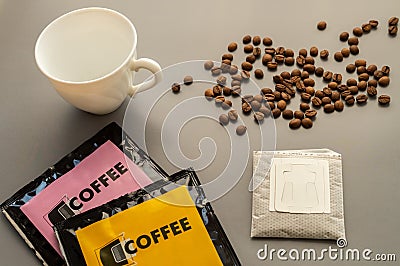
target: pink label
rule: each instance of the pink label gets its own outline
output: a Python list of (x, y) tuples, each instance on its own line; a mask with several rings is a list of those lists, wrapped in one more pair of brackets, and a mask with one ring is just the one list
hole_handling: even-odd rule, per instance
[(100, 205), (125, 194), (137, 190), (141, 187), (148, 185), (152, 182), (142, 170), (125, 156), (123, 152), (116, 147), (111, 141), (107, 141), (73, 169), (55, 181), (27, 203), (21, 207), (22, 211), (55, 249), (61, 255), (57, 240), (52, 227), (53, 224)]

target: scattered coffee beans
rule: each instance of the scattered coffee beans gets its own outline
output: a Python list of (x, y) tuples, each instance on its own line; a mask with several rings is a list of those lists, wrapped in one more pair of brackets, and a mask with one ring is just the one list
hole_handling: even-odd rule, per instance
[(314, 46), (310, 48), (310, 55), (314, 57), (318, 56), (318, 48)]
[(334, 105), (329, 103), (330, 104), (325, 104), (324, 107), (324, 112), (329, 113), (331, 113), (335, 110)]
[(242, 109), (243, 113), (250, 113), (252, 109), (249, 103), (247, 102), (243, 102), (242, 105)]
[(377, 27), (379, 23), (377, 20), (370, 20), (369, 23), (370, 24), (372, 28), (377, 28)]
[(214, 96), (213, 89), (206, 89), (204, 94), (207, 100), (211, 100)]
[(334, 105), (334, 109), (339, 112), (343, 111), (344, 107), (344, 103), (340, 100), (336, 100), (338, 101), (335, 101)]
[(329, 51), (325, 49), (323, 50), (321, 50), (320, 54), (320, 58), (323, 59), (327, 59), (329, 55)]
[(348, 40), (349, 36), (349, 33), (347, 32), (343, 32), (339, 35), (339, 39), (344, 42)]
[(356, 69), (356, 66), (353, 64), (348, 64), (346, 67), (346, 71), (349, 73), (354, 73)]
[(236, 129), (236, 134), (242, 136), (240, 135), (244, 135), (246, 133), (247, 129), (247, 127), (243, 125), (239, 125)]
[(327, 25), (328, 24), (324, 21), (320, 21), (319, 23), (318, 21), (317, 27), (320, 31), (321, 29), (321, 31), (326, 29)]
[(305, 103), (300, 103), (300, 110), (304, 112), (309, 109), (310, 109), (310, 108), (309, 104)]
[(365, 94), (359, 94), (358, 96), (357, 94), (356, 100), (358, 104), (363, 104), (367, 102), (368, 98), (369, 97)]
[(388, 86), (390, 82), (390, 78), (387, 76), (381, 76), (383, 77), (379, 78), (378, 83), (380, 86), (384, 87)]
[(278, 118), (281, 114), (281, 110), (279, 108), (275, 108), (272, 110), (272, 114), (275, 119)]
[(336, 52), (334, 55), (334, 59), (339, 62), (342, 62), (343, 60), (343, 54), (340, 52)]
[(252, 55), (248, 55), (246, 58), (246, 62), (250, 62), (248, 63), (253, 64), (256, 60), (256, 59), (255, 55), (251, 54)]
[(261, 37), (259, 36), (254, 36), (253, 39), (253, 45), (257, 46), (260, 45), (261, 41)]
[(214, 65), (213, 61), (209, 60), (208, 60), (204, 62), (204, 68), (207, 70), (211, 70)]
[(255, 78), (260, 79), (262, 79), (264, 77), (264, 73), (263, 70), (259, 69), (256, 69), (254, 72)]
[(229, 119), (228, 115), (224, 114), (221, 114), (219, 117), (219, 122), (223, 125), (227, 125), (229, 123)]
[(363, 32), (365, 33), (369, 33), (371, 31), (372, 27), (369, 23), (365, 23), (361, 25), (363, 26), (361, 27)]
[(173, 92), (174, 93), (179, 93), (180, 91), (180, 84), (178, 83), (173, 83), (171, 87), (171, 89)]
[(242, 69), (247, 71), (251, 71), (253, 68), (252, 64), (248, 62), (243, 62), (241, 65)]
[(188, 75), (189, 76), (185, 76), (183, 82), (185, 85), (191, 85), (193, 82), (193, 77)]
[(254, 48), (253, 45), (249, 44), (248, 44), (243, 47), (245, 48), (243, 48), (245, 53), (252, 53)]
[(373, 97), (375, 97), (377, 95), (377, 91), (376, 87), (370, 86), (369, 88), (368, 86), (367, 92), (368, 96)]
[(353, 30), (353, 34), (358, 37), (361, 37), (363, 35), (363, 31), (362, 28), (359, 27), (355, 27)]
[(263, 40), (263, 44), (266, 46), (271, 46), (273, 43), (272, 39), (268, 37), (264, 37)]
[(388, 25), (391, 26), (397, 26), (398, 22), (399, 22), (399, 18), (395, 17), (391, 17), (388, 21)]
[(304, 113), (302, 111), (298, 110), (294, 112), (294, 117), (298, 119), (303, 119), (304, 117)]
[(353, 95), (349, 95), (345, 97), (345, 100), (346, 104), (350, 106), (354, 104), (355, 100), (354, 96)]
[(317, 111), (312, 109), (307, 110), (305, 112), (305, 116), (308, 118), (315, 118), (317, 114)]
[(351, 45), (349, 49), (350, 49), (350, 53), (353, 55), (355, 55), (359, 54), (359, 49), (357, 45)]
[(289, 127), (292, 129), (297, 129), (301, 126), (302, 122), (302, 120), (297, 118), (294, 119), (289, 122)]
[(386, 95), (380, 95), (378, 98), (378, 100), (379, 104), (384, 105), (386, 105), (390, 103), (390, 96)]
[(252, 38), (251, 37), (250, 35), (246, 35), (244, 36), (242, 42), (243, 40), (243, 44), (249, 44), (250, 43)]
[(231, 42), (228, 46), (228, 51), (230, 52), (234, 52), (237, 48), (238, 46), (236, 42)]
[(342, 56), (346, 58), (350, 56), (350, 49), (346, 47), (342, 49), (341, 52), (341, 54), (344, 55)]
[(237, 111), (233, 109), (234, 110), (230, 110), (228, 113), (228, 117), (231, 122), (233, 122), (237, 121), (238, 117), (238, 115)]
[(284, 110), (282, 113), (282, 117), (285, 119), (292, 119), (293, 117), (293, 111), (288, 109)]
[(313, 123), (311, 119), (306, 117), (307, 118), (305, 118), (302, 120), (301, 121), (302, 126), (306, 129), (308, 129), (312, 127), (313, 125)]
[(351, 47), (351, 45), (358, 45), (359, 43), (359, 39), (356, 37), (351, 37), (348, 39), (348, 43)]

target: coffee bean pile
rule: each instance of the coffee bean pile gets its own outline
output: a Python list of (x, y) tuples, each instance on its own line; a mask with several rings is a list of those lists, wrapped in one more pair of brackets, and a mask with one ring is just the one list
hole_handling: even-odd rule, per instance
[[(247, 95), (243, 93), (241, 110), (245, 114), (253, 113), (255, 123), (261, 123), (266, 118), (272, 116), (275, 120), (281, 116), (288, 121), (290, 129), (296, 129), (302, 126), (307, 129), (312, 127), (317, 115), (317, 110), (322, 108), (325, 113), (342, 112), (345, 106), (360, 105), (365, 104), (369, 99), (373, 100), (377, 98), (380, 105), (386, 105), (390, 103), (390, 95), (378, 95), (378, 87), (387, 87), (390, 82), (390, 67), (385, 65), (380, 68), (373, 64), (367, 65), (367, 61), (363, 59), (358, 59), (346, 66), (346, 72), (358, 74), (357, 79), (351, 78), (344, 80), (342, 74), (333, 72), (315, 64), (315, 57), (319, 56), (323, 60), (329, 60), (330, 52), (325, 49), (320, 50), (314, 46), (308, 49), (302, 48), (296, 54), (294, 50), (280, 46), (276, 48), (272, 47), (273, 41), (270, 37), (266, 37), (245, 35), (242, 40), (243, 46), (243, 52), (247, 55), (244, 62), (240, 63), (240, 67), (233, 63), (234, 56), (232, 53), (238, 50), (240, 45), (236, 42), (231, 42), (227, 47), (228, 53), (222, 55), (220, 64), (216, 65), (213, 61), (205, 61), (204, 66), (216, 79), (216, 85), (205, 90), (204, 95), (209, 101), (213, 100), (224, 109), (230, 109), (233, 103), (227, 97), (236, 97), (242, 95), (242, 84), (249, 79), (251, 75), (260, 80), (265, 77), (264, 70), (259, 68), (254, 69), (254, 64), (258, 59), (270, 71), (276, 72), (280, 65), (297, 66), (290, 72), (286, 71), (273, 75), (274, 88), (263, 87), (258, 95)], [(353, 36), (348, 32), (342, 32), (339, 36), (340, 41), (347, 42), (348, 46), (333, 54), (333, 58), (339, 62), (352, 55), (356, 56), (359, 52), (359, 37), (378, 27), (379, 21), (371, 20), (360, 27), (355, 27), (352, 32)], [(223, 125), (236, 121), (238, 115), (236, 110), (232, 109), (228, 114), (224, 114), (219, 117), (219, 121)], [(300, 95), (301, 102), (297, 111), (287, 108), (291, 100), (296, 94)], [(315, 89), (315, 78), (321, 78), (327, 85), (321, 89)], [(388, 21), (389, 27), (397, 27), (392, 32), (397, 31), (398, 18), (392, 17)], [(317, 28), (322, 31), (326, 28), (327, 23), (322, 21), (317, 24)], [(245, 133), (246, 127), (240, 125), (237, 129), (237, 134), (241, 135)], [(174, 93), (179, 92), (174, 82), (171, 88)], [(225, 74), (230, 76), (232, 81), (229, 87)], [(184, 84), (191, 80), (185, 77)]]

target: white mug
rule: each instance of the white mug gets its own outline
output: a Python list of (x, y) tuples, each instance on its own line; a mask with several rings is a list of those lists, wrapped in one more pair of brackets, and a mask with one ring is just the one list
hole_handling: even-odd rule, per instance
[[(114, 111), (121, 105), (126, 97), (154, 86), (162, 78), (161, 67), (157, 62), (146, 58), (136, 59), (137, 34), (134, 26), (128, 18), (113, 10), (96, 7), (75, 10), (61, 16), (50, 23), (42, 32), (37, 40), (35, 48), (35, 59), (40, 70), (50, 81), (58, 93), (69, 103), (82, 110), (95, 114), (106, 114)], [(151, 79), (137, 85), (133, 85), (134, 72), (141, 68), (147, 69), (154, 74)]]

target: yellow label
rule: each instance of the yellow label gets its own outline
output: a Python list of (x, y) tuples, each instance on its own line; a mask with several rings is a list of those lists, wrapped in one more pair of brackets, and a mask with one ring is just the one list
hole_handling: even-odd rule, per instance
[[(113, 216), (95, 223), (76, 232), (87, 265), (121, 266), (126, 265), (166, 266), (191, 265), (207, 266), (222, 265), (221, 261), (193, 202), (186, 188), (182, 186), (158, 197), (147, 201), (128, 209)], [(172, 201), (174, 204), (167, 203)]]

